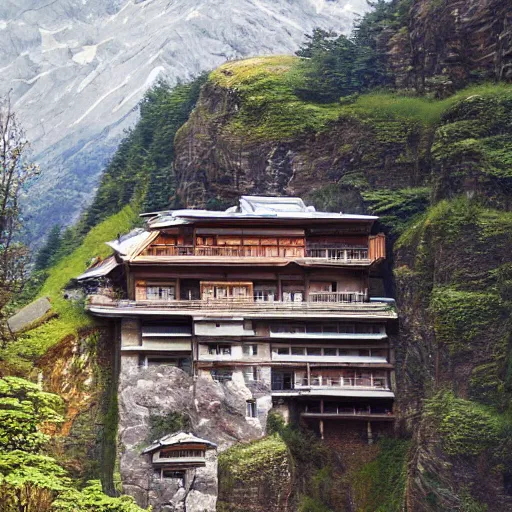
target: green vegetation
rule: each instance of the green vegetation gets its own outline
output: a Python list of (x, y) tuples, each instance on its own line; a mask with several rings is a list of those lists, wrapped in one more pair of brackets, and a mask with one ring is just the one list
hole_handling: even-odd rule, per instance
[(374, 460), (366, 464), (352, 475), (351, 480), (354, 491), (354, 496), (358, 512), (400, 512), (403, 508), (406, 486), (407, 458), (410, 442), (397, 439), (383, 439), (379, 444), (380, 451)]
[(65, 471), (55, 459), (45, 454), (43, 450), (51, 437), (41, 431), (41, 425), (48, 429), (63, 420), (58, 410), (63, 407), (59, 396), (44, 392), (36, 385), (23, 379), (12, 377), (0, 378), (0, 500), (2, 511), (9, 512), (34, 511), (41, 512), (87, 512), (93, 510), (99, 512), (143, 512), (130, 497), (112, 498), (102, 494), (100, 482), (91, 482), (82, 490), (76, 489)]
[(288, 138), (306, 131), (318, 131), (330, 121), (336, 120), (341, 109), (341, 105), (313, 103), (301, 100), (294, 92), (295, 88), (302, 80), (302, 74), (297, 66), (299, 59), (291, 56), (272, 56), (227, 63), (220, 67), (210, 74), (210, 81), (214, 84), (236, 91), (240, 101), (240, 109), (230, 122), (229, 129), (238, 136), (249, 137), (253, 139), (279, 139)]
[(388, 229), (394, 235), (398, 235), (406, 229), (422, 213), (427, 209), (430, 203), (430, 189), (427, 187), (419, 187), (417, 188), (412, 188), (393, 190), (388, 189), (372, 190), (363, 191), (362, 196), (372, 214), (378, 215), (380, 223)]
[(197, 100), (201, 86), (207, 78), (204, 74), (190, 83), (177, 85), (174, 89), (165, 83), (159, 83), (146, 94), (140, 105), (140, 120), (123, 141), (105, 171), (93, 203), (86, 212), (78, 227), (81, 232), (85, 232), (107, 217), (117, 212), (129, 203), (136, 202), (145, 212), (168, 208), (174, 204), (175, 184), (173, 164), (174, 152), (174, 138), (179, 128), (185, 123)]
[(378, 0), (370, 5), (374, 8), (357, 21), (352, 34), (348, 37), (319, 29), (315, 30), (306, 43), (296, 54), (307, 59), (301, 62), (304, 76), (303, 82), (297, 87), (297, 92), (301, 97), (318, 101), (336, 101), (340, 96), (344, 96), (378, 87), (388, 86), (392, 84), (392, 77), (387, 67), (387, 58), (386, 49), (381, 40), (384, 30), (397, 29), (405, 24), (408, 9), (411, 4), (410, 0), (398, 0), (390, 1)]
[(137, 220), (136, 213), (131, 206), (126, 206), (123, 210), (97, 225), (85, 237), (82, 244), (69, 255), (60, 260), (57, 264), (48, 270), (48, 276), (40, 291), (38, 296), (49, 296), (53, 309), (59, 316), (20, 336), (16, 340), (0, 351), (0, 357), (12, 372), (22, 373), (29, 370), (34, 360), (41, 356), (50, 347), (69, 336), (76, 336), (81, 329), (91, 326), (91, 318), (85, 314), (83, 302), (73, 300), (69, 300), (64, 297), (65, 289), (69, 282), (85, 270), (94, 258), (103, 258), (111, 254), (111, 249), (105, 245), (106, 241), (114, 239), (119, 234), (130, 230)]
[(438, 394), (426, 401), (425, 407), (426, 413), (433, 421), (441, 437), (442, 445), (446, 452), (452, 455), (476, 455), (487, 449), (496, 449), (503, 438), (503, 420), (491, 409), (471, 401), (457, 398), (450, 392), (439, 392)]
[(434, 325), (437, 342), (446, 344), (452, 353), (475, 350), (471, 342), (484, 332), (488, 335), (493, 331), (493, 327), (499, 324), (503, 311), (503, 307), (498, 296), (492, 293), (483, 293), (462, 291), (444, 286), (433, 288), (430, 306), (431, 312), (434, 316)]
[(151, 443), (167, 435), (173, 434), (182, 431), (187, 432), (191, 430), (191, 422), (188, 416), (178, 412), (171, 412), (165, 415), (151, 415), (149, 418), (149, 432), (147, 442)]
[(275, 477), (277, 478), (279, 473), (288, 471), (288, 450), (286, 445), (282, 438), (278, 435), (274, 434), (260, 440), (245, 444), (238, 444), (219, 454), (219, 474), (221, 478), (228, 474), (233, 483), (239, 481), (239, 482), (258, 481), (269, 478), (269, 474), (276, 472)]

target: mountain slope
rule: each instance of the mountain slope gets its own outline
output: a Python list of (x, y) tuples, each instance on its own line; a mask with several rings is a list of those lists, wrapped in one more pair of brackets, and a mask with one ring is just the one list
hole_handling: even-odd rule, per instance
[(353, 19), (352, 9), (364, 10), (366, 3), (362, 0), (349, 3), (344, 0), (299, 0), (294, 2), (269, 0), (84, 0), (80, 2), (69, 0), (56, 0), (43, 3), (35, 0), (9, 1), (0, 4), (0, 95), (12, 89), (12, 101), (33, 145), (34, 158), (42, 165), (43, 174), (31, 188), (25, 200), (26, 211), (32, 216), (31, 227), (36, 237), (54, 223), (69, 224), (91, 200), (102, 168), (115, 149), (125, 129), (135, 122), (137, 114), (134, 108), (150, 85), (162, 77), (171, 83), (189, 79), (228, 60), (255, 54), (292, 52), (314, 27), (347, 31)]

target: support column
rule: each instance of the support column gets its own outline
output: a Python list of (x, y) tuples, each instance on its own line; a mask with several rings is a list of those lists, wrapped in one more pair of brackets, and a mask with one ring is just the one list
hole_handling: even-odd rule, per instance
[(324, 424), (323, 419), (320, 419), (319, 424), (319, 428), (322, 441), (323, 439), (324, 441)]
[(373, 436), (372, 432), (371, 423), (369, 420), (367, 423), (367, 429), (368, 445), (372, 445), (373, 443)]
[(307, 385), (310, 386), (311, 384), (311, 373), (310, 364), (308, 361), (307, 366)]

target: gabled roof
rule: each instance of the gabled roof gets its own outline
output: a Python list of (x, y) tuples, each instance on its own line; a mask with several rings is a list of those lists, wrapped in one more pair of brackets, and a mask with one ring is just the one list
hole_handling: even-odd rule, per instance
[(165, 436), (159, 440), (156, 441), (144, 450), (142, 453), (150, 453), (162, 448), (166, 447), (183, 445), (196, 444), (206, 445), (207, 449), (213, 449), (217, 447), (216, 444), (204, 439), (197, 437), (190, 433), (180, 432), (178, 433)]
[(104, 260), (91, 266), (87, 271), (75, 278), (79, 281), (101, 277), (108, 275), (111, 271), (119, 265), (119, 264), (114, 255), (112, 255)]
[(107, 243), (118, 255), (123, 261), (128, 261), (147, 247), (150, 243), (156, 239), (159, 233), (158, 231), (148, 231), (138, 228), (125, 235)]

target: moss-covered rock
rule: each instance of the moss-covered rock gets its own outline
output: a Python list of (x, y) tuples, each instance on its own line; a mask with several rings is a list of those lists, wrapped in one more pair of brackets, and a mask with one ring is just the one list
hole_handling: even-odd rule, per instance
[(238, 444), (219, 454), (219, 493), (218, 510), (222, 512), (282, 512), (291, 511), (292, 483), (292, 468), (289, 452), (285, 443), (277, 433), (249, 444)]

